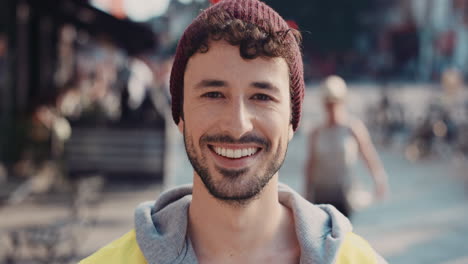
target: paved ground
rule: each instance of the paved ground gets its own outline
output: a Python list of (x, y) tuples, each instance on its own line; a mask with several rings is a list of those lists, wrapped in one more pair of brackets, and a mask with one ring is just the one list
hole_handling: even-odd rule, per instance
[(468, 223), (466, 219), (468, 211), (468, 187), (459, 177), (463, 173), (467, 176), (466, 171), (462, 172), (456, 170), (457, 165), (452, 162), (445, 163), (435, 162), (426, 162), (414, 165), (406, 161), (399, 155), (392, 153), (382, 153), (384, 161), (389, 172), (392, 191), (391, 199), (383, 203), (368, 208), (359, 212), (353, 220), (357, 232), (365, 237), (388, 259), (389, 263), (468, 263), (468, 246), (466, 238), (468, 234)]
[[(390, 263), (430, 263), (455, 264), (468, 263), (468, 223), (465, 219), (468, 215), (468, 192), (466, 183), (467, 169), (451, 160), (433, 160), (414, 164), (406, 161), (398, 148), (390, 150), (379, 149), (382, 159), (389, 174), (392, 195), (387, 201), (369, 206), (358, 211), (352, 219), (356, 232), (368, 239), (374, 247), (386, 257)], [(84, 257), (132, 228), (133, 209), (139, 202), (156, 198), (160, 192), (161, 186), (149, 184), (132, 186), (112, 185), (107, 187), (100, 203), (91, 211), (97, 220), (97, 224), (86, 231), (86, 236), (80, 245), (80, 252)], [(14, 208), (5, 208), (0, 211), (0, 230), (7, 230), (34, 224), (46, 224), (56, 219), (64, 218), (68, 214), (67, 204), (57, 199), (52, 203), (28, 201)], [(302, 171), (304, 159), (305, 134), (308, 127), (319, 118), (318, 111), (319, 105), (310, 98), (310, 102), (305, 108), (304, 129), (299, 131), (291, 143), (286, 161), (280, 173), (280, 180), (288, 184), (295, 189), (302, 193)], [(176, 136), (171, 172), (174, 176), (171, 185), (191, 182), (192, 171), (184, 151), (180, 136)], [(357, 169), (358, 179), (362, 184), (364, 190), (370, 190), (370, 181), (366, 170), (360, 165)], [(355, 113), (359, 113), (363, 109), (354, 108)], [(370, 93), (364, 96), (376, 96)]]

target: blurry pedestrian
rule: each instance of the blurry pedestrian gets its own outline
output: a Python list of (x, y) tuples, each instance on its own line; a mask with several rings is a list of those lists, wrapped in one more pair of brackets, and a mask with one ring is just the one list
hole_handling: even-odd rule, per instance
[(449, 68), (445, 69), (441, 76), (440, 84), (442, 89), (442, 93), (440, 101), (442, 109), (447, 113), (454, 122), (464, 122), (466, 118), (465, 107), (466, 102), (467, 98), (467, 94), (465, 90), (463, 76), (460, 70), (456, 68)]
[(350, 116), (346, 110), (345, 101), (347, 93), (347, 87), (345, 81), (337, 76), (330, 76), (323, 81), (321, 87), (323, 94), (323, 103), (325, 111), (325, 122), (310, 132), (308, 150), (308, 156), (305, 166), (306, 192), (306, 198), (316, 204), (332, 204), (346, 216), (350, 216), (352, 211), (350, 196), (353, 184), (352, 179), (352, 170), (360, 153), (372, 175), (375, 185), (375, 198), (380, 199), (384, 198), (388, 191), (386, 174), (373, 145), (367, 129), (361, 120)]
[(194, 169), (192, 186), (177, 187), (162, 194), (157, 201), (141, 204), (135, 211), (135, 229), (80, 263), (83, 263), (310, 263), (386, 263), (365, 241), (352, 232), (350, 222), (330, 205), (315, 206), (288, 187), (278, 182), (278, 172), (284, 160), (288, 144), (298, 127), (304, 90), (302, 58), (300, 51), (300, 33), (292, 28), (273, 10), (263, 2), (256, 0), (223, 0), (202, 12), (184, 33), (177, 49), (171, 75), (172, 116), (183, 135), (188, 156)]
[(47, 100), (42, 100), (32, 107), (31, 118), (29, 126), (26, 147), (21, 159), (15, 166), (15, 171), (18, 176), (26, 177), (27, 179), (9, 195), (8, 203), (11, 205), (20, 203), (31, 195), (36, 194), (44, 193), (54, 188), (60, 189), (65, 182), (62, 166), (63, 151), (65, 142), (71, 135), (71, 128), (68, 122), (60, 113), (56, 107), (56, 96), (48, 96)]

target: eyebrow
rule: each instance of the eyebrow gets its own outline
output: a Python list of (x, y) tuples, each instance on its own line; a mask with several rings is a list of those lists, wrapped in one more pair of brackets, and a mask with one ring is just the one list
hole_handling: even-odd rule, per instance
[(194, 87), (197, 88), (202, 88), (219, 87), (226, 87), (227, 85), (225, 81), (213, 79), (206, 79), (201, 81)]
[(274, 92), (278, 92), (279, 90), (279, 88), (271, 83), (266, 81), (262, 82), (253, 82), (251, 85), (256, 88), (266, 90), (270, 90)]
[[(205, 88), (222, 87), (226, 87), (228, 86), (227, 82), (223, 81), (224, 80), (210, 79), (204, 79), (199, 82), (195, 87), (201, 89)], [(256, 82), (252, 82), (250, 85), (255, 88), (265, 90), (269, 90), (274, 92), (278, 92), (279, 88), (271, 83), (267, 81), (258, 81)]]

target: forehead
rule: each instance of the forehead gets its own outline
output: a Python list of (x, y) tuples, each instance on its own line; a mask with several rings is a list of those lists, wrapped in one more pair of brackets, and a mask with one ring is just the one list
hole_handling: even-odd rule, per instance
[(289, 91), (289, 71), (288, 66), (284, 58), (279, 57), (275, 58), (268, 58), (258, 57), (254, 59), (245, 59), (241, 57), (239, 47), (233, 46), (226, 42), (222, 41), (213, 41), (209, 43), (209, 50), (205, 53), (195, 53), (188, 61), (184, 79), (184, 83), (188, 83), (208, 78), (213, 79), (213, 78), (236, 82), (239, 84), (246, 82), (259, 81), (267, 81), (275, 84), (281, 87), (286, 86), (286, 90)]

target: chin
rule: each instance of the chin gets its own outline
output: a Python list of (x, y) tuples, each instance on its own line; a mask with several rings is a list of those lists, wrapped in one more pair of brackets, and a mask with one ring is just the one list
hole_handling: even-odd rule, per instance
[[(224, 202), (236, 204), (247, 204), (251, 201), (259, 197), (263, 189), (270, 181), (274, 174), (264, 176), (260, 178), (253, 175), (249, 175), (249, 169), (231, 170), (222, 169), (218, 168), (214, 174), (198, 173), (206, 188), (213, 197)], [(213, 179), (212, 175), (217, 175), (218, 181)]]

